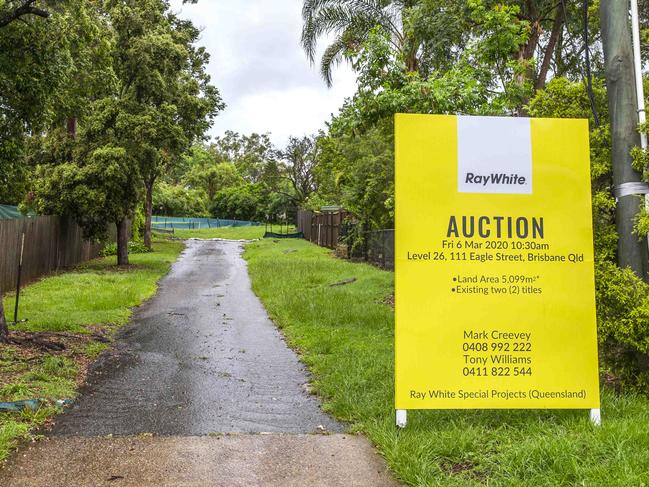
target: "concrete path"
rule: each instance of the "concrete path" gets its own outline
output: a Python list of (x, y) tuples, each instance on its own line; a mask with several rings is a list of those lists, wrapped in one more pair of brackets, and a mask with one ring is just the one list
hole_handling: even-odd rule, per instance
[(15, 460), (7, 477), (0, 476), (0, 485), (15, 487), (60, 487), (128, 486), (139, 487), (196, 486), (240, 487), (263, 486), (299, 487), (320, 486), (353, 487), (375, 487), (396, 485), (391, 479), (382, 461), (363, 437), (336, 435), (325, 436), (276, 434), (210, 437), (117, 438), (109, 439), (85, 438), (56, 438), (40, 443)]
[(15, 457), (0, 475), (0, 485), (55, 486), (120, 485), (224, 485), (377, 486), (394, 484), (382, 461), (364, 438), (340, 434), (344, 427), (321, 411), (317, 399), (306, 392), (307, 374), (294, 352), (289, 349), (252, 291), (240, 242), (192, 240), (161, 285), (157, 296), (136, 311), (130, 324), (120, 333), (114, 352), (104, 355), (93, 368), (79, 401), (58, 419), (52, 438)]

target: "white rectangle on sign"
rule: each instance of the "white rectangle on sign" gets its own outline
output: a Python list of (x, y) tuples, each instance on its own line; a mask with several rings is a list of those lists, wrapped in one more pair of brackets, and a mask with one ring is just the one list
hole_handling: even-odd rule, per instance
[(532, 166), (531, 127), (529, 118), (458, 116), (458, 192), (466, 193), (532, 194)]

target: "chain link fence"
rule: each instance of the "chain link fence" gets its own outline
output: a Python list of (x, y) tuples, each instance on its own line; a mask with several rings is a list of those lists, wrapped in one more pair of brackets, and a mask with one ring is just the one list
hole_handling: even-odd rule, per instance
[(183, 217), (170, 217), (152, 216), (152, 229), (160, 231), (169, 231), (177, 229), (204, 229), (211, 228), (234, 227), (262, 226), (262, 224), (258, 222), (234, 220), (228, 219), (201, 218)]

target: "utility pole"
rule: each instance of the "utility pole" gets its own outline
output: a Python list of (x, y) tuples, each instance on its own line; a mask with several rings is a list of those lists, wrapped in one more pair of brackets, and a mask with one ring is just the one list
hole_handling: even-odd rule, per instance
[(606, 79), (612, 139), (612, 155), (614, 191), (617, 199), (616, 214), (616, 225), (619, 237), (618, 246), (618, 262), (621, 268), (630, 267), (639, 278), (649, 281), (649, 254), (646, 235), (639, 236), (634, 233), (634, 222), (644, 203), (641, 195), (646, 193), (646, 185), (642, 183), (642, 175), (632, 168), (630, 152), (632, 148), (640, 145), (640, 136), (638, 130), (638, 108), (636, 104), (636, 96), (633, 55), (629, 22), (629, 0), (605, 0), (600, 3), (600, 15), (603, 46), (606, 68)]

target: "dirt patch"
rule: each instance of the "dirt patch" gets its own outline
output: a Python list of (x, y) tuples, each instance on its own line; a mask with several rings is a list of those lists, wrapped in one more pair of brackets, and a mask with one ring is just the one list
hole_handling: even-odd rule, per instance
[(395, 304), (395, 298), (394, 293), (392, 293), (384, 298), (382, 301), (383, 304), (386, 304), (394, 308)]
[(15, 383), (23, 374), (31, 369), (36, 364), (40, 363), (45, 356), (60, 356), (69, 358), (77, 364), (79, 372), (76, 383), (81, 386), (85, 381), (88, 367), (92, 361), (85, 353), (86, 346), (94, 342), (109, 342), (103, 330), (93, 330), (94, 334), (80, 334), (44, 332), (10, 331), (9, 344), (0, 344), (0, 386)]

